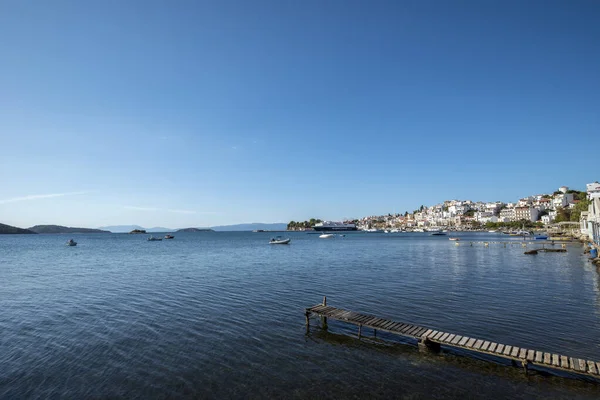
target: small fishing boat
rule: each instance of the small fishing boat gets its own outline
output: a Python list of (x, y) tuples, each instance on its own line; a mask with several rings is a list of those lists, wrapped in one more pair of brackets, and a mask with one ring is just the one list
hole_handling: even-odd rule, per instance
[(174, 236), (169, 234), (168, 234), (163, 237), (166, 239), (174, 239)]
[(276, 237), (271, 239), (269, 243), (272, 244), (288, 244), (292, 241), (291, 240), (290, 238), (285, 238), (285, 239), (280, 236), (278, 236)]
[(437, 231), (430, 234), (433, 236), (442, 236), (447, 234), (445, 232)]
[(162, 241), (162, 238), (158, 238), (151, 236), (146, 240), (151, 241)]
[(548, 236), (546, 235), (536, 235), (535, 238), (535, 240), (547, 240), (548, 238)]
[(333, 238), (335, 236), (332, 234), (322, 234), (318, 237), (321, 238), (325, 239), (329, 238)]
[(460, 241), (460, 238), (456, 237), (450, 237), (449, 240), (452, 241)]
[(73, 239), (69, 239), (71, 240), (67, 241), (66, 245), (69, 246), (75, 246), (77, 245), (77, 241), (76, 243)]

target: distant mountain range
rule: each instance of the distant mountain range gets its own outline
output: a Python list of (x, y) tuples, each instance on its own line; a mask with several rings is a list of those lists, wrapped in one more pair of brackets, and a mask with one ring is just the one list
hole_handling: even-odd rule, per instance
[(27, 229), (24, 229), (0, 223), (0, 234), (35, 234), (37, 233)]
[(172, 232), (175, 230), (169, 228), (161, 227), (145, 228), (138, 225), (118, 225), (116, 226), (107, 226), (101, 227), (98, 229), (106, 230), (115, 233), (127, 233), (133, 230), (145, 230), (146, 232), (150, 232), (154, 233), (159, 232)]
[(287, 229), (287, 223), (247, 223), (245, 224), (228, 225), (220, 226), (213, 226), (212, 229), (216, 231), (251, 231), (255, 230), (278, 231), (283, 231)]
[(28, 230), (41, 234), (50, 234), (83, 233), (87, 234), (92, 233), (110, 233), (109, 231), (105, 230), (87, 228), (73, 227), (69, 227), (57, 225), (38, 225), (28, 228)]
[[(174, 232), (177, 230), (164, 227), (143, 228), (137, 225), (129, 225), (105, 226), (98, 229), (71, 227), (56, 225), (37, 225), (27, 229), (24, 229), (3, 224), (0, 224), (0, 234), (32, 234), (39, 233), (48, 234), (71, 233), (127, 233), (136, 230), (144, 230), (149, 233), (166, 232)], [(250, 231), (254, 230), (277, 231), (286, 231), (287, 223), (247, 223), (243, 224), (215, 226), (210, 228), (184, 228), (176, 231), (182, 232), (217, 231)]]

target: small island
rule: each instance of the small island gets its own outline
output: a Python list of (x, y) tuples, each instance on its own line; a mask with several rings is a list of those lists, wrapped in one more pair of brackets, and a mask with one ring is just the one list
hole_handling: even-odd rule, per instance
[(37, 233), (28, 229), (24, 229), (0, 223), (0, 234), (35, 234)]
[(129, 234), (145, 234), (147, 233), (146, 230), (140, 229), (135, 229), (131, 231), (130, 230)]
[(185, 228), (177, 230), (176, 232), (214, 232), (213, 229), (207, 228), (196, 228), (193, 227), (189, 228)]
[(97, 233), (112, 233), (105, 230), (86, 228), (74, 227), (69, 227), (57, 225), (36, 225), (27, 229), (39, 234), (65, 234), (82, 233), (86, 234)]

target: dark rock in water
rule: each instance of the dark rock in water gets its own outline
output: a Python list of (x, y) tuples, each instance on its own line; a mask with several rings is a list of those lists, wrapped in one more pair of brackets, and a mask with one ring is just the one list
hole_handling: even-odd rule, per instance
[(210, 232), (214, 231), (210, 228), (197, 228), (191, 227), (193, 228), (185, 228), (177, 230), (176, 232)]
[(128, 233), (133, 234), (145, 234), (147, 233), (146, 230), (136, 229), (133, 230)]
[(538, 254), (538, 250), (528, 250), (530, 251), (525, 251), (524, 254), (533, 255)]

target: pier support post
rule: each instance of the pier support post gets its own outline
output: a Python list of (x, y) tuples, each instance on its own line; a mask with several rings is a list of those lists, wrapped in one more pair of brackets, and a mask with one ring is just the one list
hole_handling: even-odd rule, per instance
[(431, 341), (426, 337), (419, 339), (418, 346), (418, 348), (420, 352), (429, 353), (438, 353), (441, 351), (441, 347), (439, 343), (433, 342)]
[[(323, 330), (327, 330), (328, 328), (327, 317), (323, 316), (321, 316), (321, 327)], [(322, 305), (325, 306), (327, 305), (327, 301), (326, 296), (324, 296)]]
[(525, 359), (523, 359), (522, 362), (522, 364), (525, 374), (528, 375), (528, 361)]
[(358, 325), (358, 338), (360, 341), (362, 334), (362, 325)]
[(310, 330), (310, 312), (308, 311), (305, 312), (306, 322), (306, 334), (309, 334)]
[(373, 329), (374, 336), (376, 339), (377, 335), (377, 330), (375, 329)]

